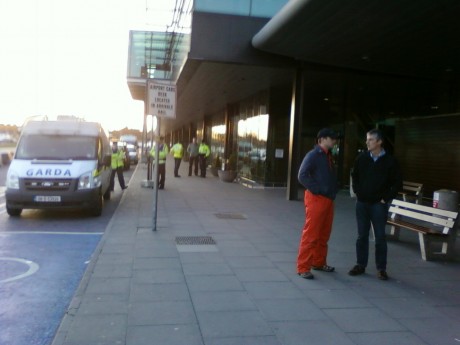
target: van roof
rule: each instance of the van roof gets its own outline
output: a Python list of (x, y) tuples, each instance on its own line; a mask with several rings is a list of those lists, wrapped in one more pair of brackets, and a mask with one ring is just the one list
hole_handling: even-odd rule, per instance
[(99, 123), (94, 122), (72, 121), (29, 121), (22, 129), (21, 134), (41, 134), (64, 135), (98, 136), (102, 129)]

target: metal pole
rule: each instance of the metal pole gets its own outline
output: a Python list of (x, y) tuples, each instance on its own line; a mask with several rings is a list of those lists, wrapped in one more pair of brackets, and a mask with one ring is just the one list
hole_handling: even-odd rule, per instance
[[(153, 217), (152, 219), (153, 231), (157, 231), (157, 212), (158, 206), (157, 208), (158, 202), (158, 186), (159, 164), (159, 155), (160, 121), (160, 117), (156, 116), (157, 124), (155, 134), (155, 141), (156, 139), (155, 148), (155, 157), (154, 180), (153, 198), (152, 213)], [(153, 124), (153, 117), (152, 122)]]
[[(152, 180), (153, 163), (152, 158), (149, 151), (148, 157), (147, 160), (147, 180), (150, 181)], [(151, 117), (151, 131), (150, 146), (150, 150), (153, 149), (153, 120), (154, 122), (153, 115)], [(146, 134), (146, 142), (147, 140), (147, 132)], [(147, 128), (147, 123), (146, 126)]]
[(147, 117), (146, 102), (144, 102), (144, 109), (143, 122), (142, 141), (141, 156), (142, 162), (148, 161), (148, 156), (145, 151), (146, 150), (147, 138), (147, 126), (146, 119)]

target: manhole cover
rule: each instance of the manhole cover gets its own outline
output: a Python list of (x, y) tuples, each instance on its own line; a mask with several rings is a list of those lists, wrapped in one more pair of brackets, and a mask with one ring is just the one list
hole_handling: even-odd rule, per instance
[(214, 239), (210, 236), (180, 236), (175, 239), (177, 245), (215, 245), (216, 243)]
[(225, 219), (247, 219), (247, 218), (244, 214), (238, 213), (217, 213), (214, 215), (218, 218)]

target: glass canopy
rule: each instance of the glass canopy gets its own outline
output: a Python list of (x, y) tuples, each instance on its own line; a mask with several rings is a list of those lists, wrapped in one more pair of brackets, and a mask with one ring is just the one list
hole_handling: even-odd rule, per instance
[(131, 31), (130, 35), (128, 65), (128, 79), (147, 79), (152, 78), (159, 79), (176, 80), (178, 72), (185, 60), (190, 44), (191, 17), (193, 1), (189, 0), (181, 1), (179, 6), (174, 5), (174, 1), (163, 2), (147, 0), (146, 4), (147, 20), (146, 27), (152, 30), (142, 31)]

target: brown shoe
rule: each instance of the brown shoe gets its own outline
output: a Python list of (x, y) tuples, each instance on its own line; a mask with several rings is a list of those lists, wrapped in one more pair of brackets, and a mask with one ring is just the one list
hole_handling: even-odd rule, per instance
[(365, 273), (365, 268), (363, 266), (359, 265), (355, 265), (348, 273), (349, 275), (354, 276), (360, 275)]
[(383, 280), (388, 280), (389, 278), (386, 271), (384, 270), (379, 270), (377, 274), (378, 278), (378, 279)]

